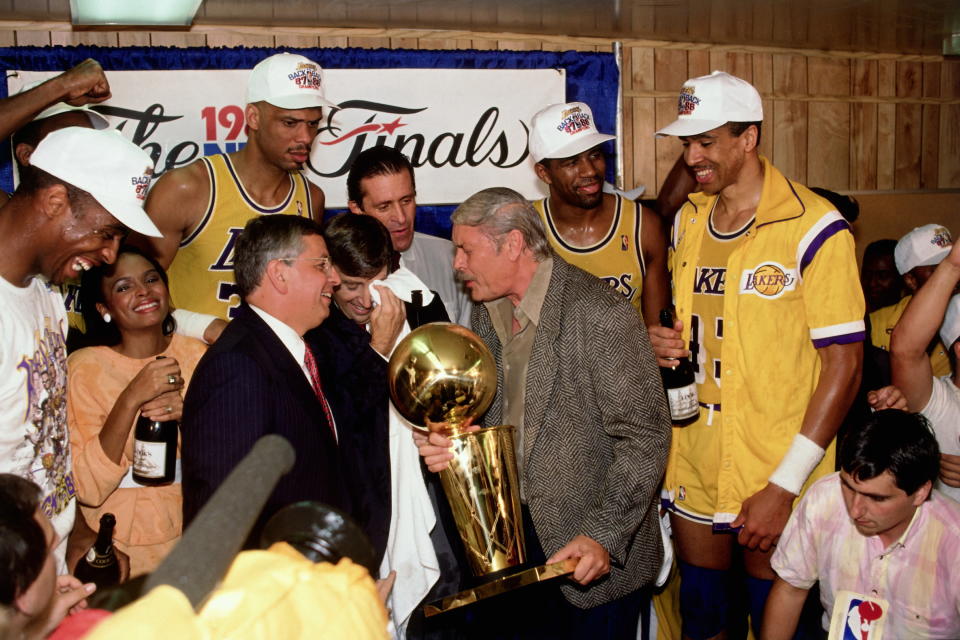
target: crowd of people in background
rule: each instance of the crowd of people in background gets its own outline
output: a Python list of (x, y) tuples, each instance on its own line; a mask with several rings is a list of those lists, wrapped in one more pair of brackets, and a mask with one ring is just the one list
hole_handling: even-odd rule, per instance
[[(377, 146), (358, 154), (345, 182), (349, 211), (325, 217), (323, 192), (301, 173), (328, 102), (319, 65), (302, 56), (281, 52), (256, 64), (247, 83), (246, 146), (169, 171), (152, 186), (153, 161), (89, 106), (110, 98), (108, 78), (92, 59), (0, 103), (0, 137), (11, 137), (20, 180), (0, 214), (0, 637), (44, 638), (85, 605), (94, 588), (69, 575), (92, 545), (103, 513), (117, 516), (113, 542), (131, 579), (154, 571), (261, 435), (280, 434), (293, 445), (297, 459), (270, 494), (244, 545), (257, 549), (268, 520), (288, 505), (311, 501), (333, 506), (357, 523), (372, 547), (371, 579), (380, 587), (373, 638), (733, 638), (817, 638), (847, 630), (859, 636), (960, 638), (960, 503), (960, 247), (941, 224), (921, 224), (901, 238), (870, 243), (858, 271), (852, 224), (859, 214), (855, 199), (793, 182), (759, 152), (764, 118), (761, 96), (750, 83), (721, 71), (688, 80), (679, 90), (677, 120), (650, 135), (678, 137), (684, 149), (656, 201), (634, 201), (606, 185), (606, 142), (585, 102), (556, 103), (539, 110), (530, 123), (529, 155), (548, 196), (533, 203), (511, 189), (489, 184), (459, 205), (452, 216), (452, 241), (418, 232), (415, 170), (401, 149)], [(387, 362), (400, 339), (431, 321), (472, 328), (498, 365), (496, 399), (478, 426), (513, 425), (528, 564), (575, 560), (573, 574), (427, 619), (421, 606), (476, 584), (437, 474), (453, 458), (447, 436), (413, 430), (390, 403)], [(138, 417), (181, 423), (174, 482), (145, 487), (134, 478), (134, 424)], [(688, 424), (672, 424), (659, 370), (692, 364), (700, 412)], [(77, 296), (80, 314), (66, 314), (64, 295)], [(310, 612), (299, 609), (303, 629), (311, 630)]]

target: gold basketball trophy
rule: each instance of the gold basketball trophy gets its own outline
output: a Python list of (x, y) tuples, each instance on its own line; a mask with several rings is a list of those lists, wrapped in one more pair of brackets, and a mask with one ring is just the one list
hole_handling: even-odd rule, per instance
[(520, 587), (571, 573), (577, 564), (574, 558), (512, 574), (504, 571), (525, 562), (524, 532), (519, 497), (519, 484), (514, 445), (514, 427), (509, 425), (492, 426), (476, 430), (465, 430), (488, 409), (496, 393), (497, 373), (493, 356), (478, 336), (464, 327), (450, 323), (431, 323), (414, 330), (398, 344), (390, 359), (388, 373), (391, 398), (398, 411), (420, 431), (438, 431), (452, 440), (454, 459), (439, 475), (473, 572), (478, 577), (504, 572), (492, 581), (424, 606), (427, 617)]

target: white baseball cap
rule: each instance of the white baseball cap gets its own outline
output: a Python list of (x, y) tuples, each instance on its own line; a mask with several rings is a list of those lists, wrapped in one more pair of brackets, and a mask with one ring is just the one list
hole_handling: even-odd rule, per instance
[(946, 311), (944, 319), (939, 332), (942, 343), (950, 350), (954, 342), (960, 338), (960, 293), (952, 297), (949, 302)]
[[(33, 121), (45, 119), (59, 114), (75, 111), (83, 112), (88, 118), (93, 129), (105, 129), (109, 127), (109, 122), (106, 117), (97, 112), (92, 110), (89, 105), (76, 106), (70, 105), (64, 102), (57, 102), (39, 113), (33, 118)], [(23, 87), (17, 94), (24, 93), (40, 85), (46, 81), (36, 81)]]
[(318, 107), (336, 107), (336, 105), (325, 98), (322, 81), (322, 69), (320, 65), (303, 56), (286, 52), (265, 58), (253, 68), (248, 82), (247, 95), (247, 104), (264, 101), (282, 109), (300, 109)]
[(678, 101), (678, 120), (656, 132), (656, 137), (673, 136), (689, 136), (701, 134), (730, 122), (759, 122), (763, 120), (762, 102), (759, 93), (751, 84), (737, 77), (721, 71), (715, 71), (709, 75), (687, 80), (681, 88)]
[(591, 109), (586, 103), (580, 102), (551, 104), (534, 115), (531, 122), (532, 130), (529, 141), (529, 152), (535, 162), (539, 162), (545, 158), (567, 158), (583, 152), (609, 140), (615, 139), (614, 135), (603, 134), (597, 131)]
[(931, 266), (939, 264), (949, 253), (952, 245), (952, 238), (949, 230), (938, 224), (928, 224), (913, 229), (899, 240), (894, 249), (895, 265), (902, 276), (918, 266)]
[(154, 163), (148, 154), (114, 130), (97, 130), (80, 127), (68, 127), (50, 133), (37, 146), (30, 158), (30, 164), (90, 194), (97, 202), (120, 222), (134, 231), (147, 236), (162, 237), (160, 232), (143, 209), (145, 199), (153, 173)]

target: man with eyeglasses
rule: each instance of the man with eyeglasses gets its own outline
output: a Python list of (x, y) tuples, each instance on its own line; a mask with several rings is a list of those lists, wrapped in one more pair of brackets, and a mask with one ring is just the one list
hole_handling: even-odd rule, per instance
[(297, 453), (295, 466), (277, 483), (248, 539), (248, 546), (256, 546), (262, 525), (281, 507), (298, 501), (315, 500), (350, 512), (348, 468), (341, 463), (341, 445), (346, 437), (338, 426), (338, 417), (346, 415), (337, 404), (335, 364), (314, 353), (303, 336), (328, 318), (334, 288), (340, 283), (318, 225), (307, 218), (287, 214), (255, 217), (246, 224), (235, 245), (235, 276), (242, 300), (236, 317), (199, 362), (185, 400), (181, 428), (182, 446), (184, 526), (188, 525), (234, 467), (263, 435), (274, 433), (287, 438)]

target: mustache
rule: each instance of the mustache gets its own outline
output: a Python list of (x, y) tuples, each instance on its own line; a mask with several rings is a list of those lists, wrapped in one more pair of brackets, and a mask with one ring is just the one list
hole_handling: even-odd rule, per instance
[(457, 282), (462, 283), (472, 281), (476, 278), (474, 278), (461, 271), (455, 271), (455, 278)]

